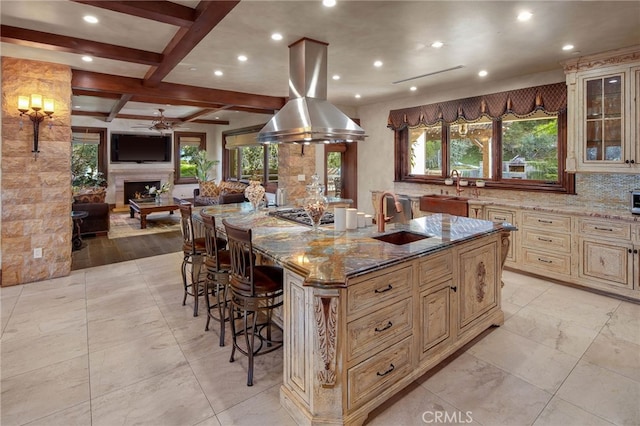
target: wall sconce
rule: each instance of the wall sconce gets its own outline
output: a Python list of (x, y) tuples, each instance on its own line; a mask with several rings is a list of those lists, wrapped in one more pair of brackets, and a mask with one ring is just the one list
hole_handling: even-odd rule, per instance
[[(34, 134), (33, 148), (34, 158), (37, 158), (39, 141), (39, 131), (40, 123), (48, 116), (50, 120), (54, 110), (54, 103), (53, 99), (47, 98), (44, 99), (44, 106), (43, 103), (43, 97), (39, 94), (32, 94), (30, 97), (26, 96), (19, 96), (18, 103), (18, 109), (20, 112), (21, 121), (20, 122), (20, 130), (22, 130), (22, 116), (27, 115), (33, 123), (33, 136)], [(49, 130), (52, 126), (51, 120), (49, 123)], [(33, 112), (28, 112), (30, 108)]]

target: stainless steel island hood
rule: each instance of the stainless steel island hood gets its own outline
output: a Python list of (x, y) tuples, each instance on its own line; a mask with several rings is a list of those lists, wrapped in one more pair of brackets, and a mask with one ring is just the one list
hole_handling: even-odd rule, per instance
[(257, 139), (259, 143), (331, 143), (363, 141), (366, 136), (363, 129), (336, 107), (327, 101), (327, 44), (306, 38), (302, 38), (289, 46), (290, 56), (289, 100), (261, 130), (258, 134)]

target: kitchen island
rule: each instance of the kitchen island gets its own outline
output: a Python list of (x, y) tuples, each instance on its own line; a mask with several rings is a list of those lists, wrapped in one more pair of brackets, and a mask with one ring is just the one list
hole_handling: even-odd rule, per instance
[[(504, 318), (501, 305), (501, 272), (510, 226), (482, 220), (438, 214), (413, 220), (406, 224), (392, 224), (381, 234), (373, 227), (337, 232), (329, 226), (319, 231), (270, 216), (266, 212), (252, 213), (247, 205), (221, 205), (204, 208), (205, 213), (215, 215), (219, 228), (224, 218), (237, 226), (252, 228), (254, 248), (261, 256), (282, 266), (285, 270), (283, 317), (284, 347), (284, 371), (281, 402), (298, 424), (362, 424), (371, 411), (491, 326), (503, 324)], [(401, 245), (375, 239), (400, 232), (427, 237)]]

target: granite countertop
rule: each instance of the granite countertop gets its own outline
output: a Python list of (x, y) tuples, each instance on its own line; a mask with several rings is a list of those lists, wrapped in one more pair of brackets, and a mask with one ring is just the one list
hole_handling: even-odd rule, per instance
[[(226, 219), (234, 225), (252, 229), (254, 249), (305, 278), (305, 285), (324, 287), (344, 287), (350, 278), (394, 265), (442, 250), (452, 245), (507, 229), (511, 230), (508, 224), (496, 224), (483, 220), (453, 216), (446, 214), (436, 214), (412, 220), (406, 224), (388, 224), (384, 233), (378, 233), (375, 226), (344, 231), (334, 231), (332, 226), (323, 226), (318, 232), (314, 232), (310, 227), (269, 216), (267, 211), (251, 212), (249, 203), (219, 205), (204, 207), (199, 211), (215, 216), (217, 228), (223, 229), (222, 220)], [(428, 238), (402, 245), (396, 245), (376, 240), (372, 237), (396, 232), (400, 230), (405, 230), (430, 236)]]

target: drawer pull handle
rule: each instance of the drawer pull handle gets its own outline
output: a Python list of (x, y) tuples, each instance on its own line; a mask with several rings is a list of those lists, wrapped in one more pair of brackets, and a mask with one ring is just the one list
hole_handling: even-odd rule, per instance
[(596, 226), (595, 227), (596, 230), (601, 230), (611, 232), (613, 232), (613, 229), (611, 228), (604, 228)]
[(390, 368), (387, 370), (381, 373), (382, 372), (377, 372), (377, 375), (381, 377), (385, 376), (390, 373), (395, 369), (395, 366), (392, 364), (390, 364)]
[(496, 220), (505, 221), (507, 220), (506, 217), (500, 217), (496, 216), (495, 218)]
[(540, 241), (547, 242), (553, 242), (553, 240), (551, 239), (540, 237), (538, 237), (539, 242)]
[(550, 260), (542, 259), (543, 258), (538, 258), (538, 261), (545, 263), (552, 264), (550, 263), (554, 263)]
[(457, 286), (450, 286), (450, 289), (454, 291), (455, 292), (457, 292)]
[(553, 221), (549, 220), (546, 220), (538, 219), (538, 222), (543, 223), (549, 224), (553, 224)]
[(381, 332), (386, 330), (392, 327), (393, 324), (390, 320), (384, 327), (380, 328), (376, 327), (375, 330), (377, 332)]
[(383, 293), (392, 290), (393, 288), (391, 284), (388, 284), (388, 286), (382, 289), (375, 289), (374, 292), (380, 294), (378, 293)]

